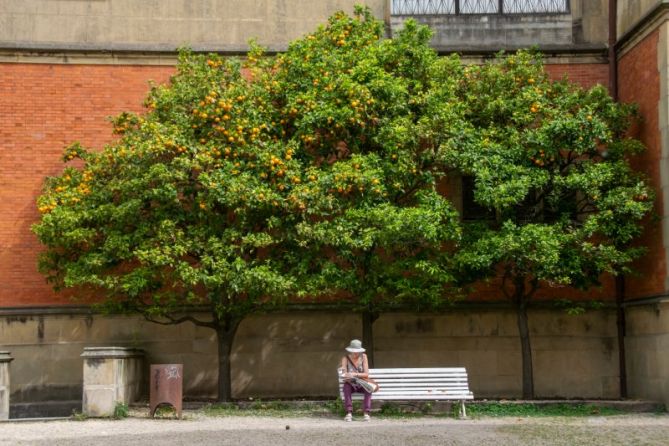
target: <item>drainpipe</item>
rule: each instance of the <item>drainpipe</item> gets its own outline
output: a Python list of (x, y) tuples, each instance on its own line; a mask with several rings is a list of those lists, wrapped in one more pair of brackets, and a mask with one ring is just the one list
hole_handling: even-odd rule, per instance
[(384, 7), (384, 29), (386, 38), (392, 38), (391, 16), (392, 14), (392, 0), (386, 0)]
[[(627, 382), (625, 348), (625, 339), (626, 331), (625, 310), (623, 306), (625, 298), (625, 279), (623, 274), (618, 274), (615, 278), (616, 313), (617, 335), (619, 358), (619, 389), (621, 398), (627, 398)], [(616, 48), (617, 36), (617, 0), (608, 0), (609, 14), (608, 52), (609, 72), (609, 91), (614, 101), (618, 101), (618, 73)]]

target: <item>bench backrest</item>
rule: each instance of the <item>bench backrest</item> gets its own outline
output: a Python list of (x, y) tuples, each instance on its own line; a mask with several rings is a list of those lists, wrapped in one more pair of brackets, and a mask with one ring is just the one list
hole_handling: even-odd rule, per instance
[[(421, 400), (425, 399), (434, 400), (456, 400), (473, 399), (473, 394), (469, 389), (466, 368), (380, 368), (369, 369), (369, 376), (379, 384), (380, 388), (374, 395), (374, 399), (397, 400)], [(343, 381), (341, 378), (339, 383), (340, 393), (343, 399)]]

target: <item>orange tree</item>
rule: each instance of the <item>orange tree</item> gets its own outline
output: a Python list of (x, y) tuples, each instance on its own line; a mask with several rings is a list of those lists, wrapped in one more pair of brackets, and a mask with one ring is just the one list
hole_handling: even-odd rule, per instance
[(290, 296), (323, 294), (336, 290), (348, 293), (357, 308), (375, 311), (381, 299), (437, 301), (450, 277), (442, 261), (442, 244), (457, 237), (454, 210), (434, 189), (441, 172), (433, 170), (435, 146), (420, 131), (430, 67), (435, 57), (427, 48), (428, 32), (412, 25), (395, 41), (381, 39), (381, 24), (360, 8), (354, 18), (337, 13), (324, 28), (293, 43), (285, 54), (270, 58), (254, 45), (244, 62), (182, 52), (170, 84), (153, 87), (146, 100), (146, 114), (123, 113), (112, 120), (119, 138), (101, 151), (88, 151), (76, 143), (65, 150), (64, 160), (68, 164), (60, 176), (48, 178), (37, 205), (43, 217), (32, 229), (46, 247), (39, 266), (56, 288), (67, 287), (93, 291), (104, 311), (140, 313), (148, 320), (164, 324), (189, 322), (217, 331), (219, 400), (231, 398), (230, 353), (236, 329), (246, 315), (277, 307)]
[[(544, 71), (540, 55), (522, 52), (484, 65), (447, 70), (450, 76), (461, 78), (455, 98), (462, 110), (463, 122), (457, 125), (461, 132), (443, 143), (441, 150), (444, 161), (462, 174), (472, 177), (474, 200), (488, 215), (464, 224), (462, 243), (455, 256), (459, 279), (466, 283), (484, 277), (501, 276), (501, 291), (515, 305), (521, 343), (524, 398), (534, 397), (532, 361), (527, 308), (537, 289), (543, 286), (568, 286), (583, 289), (598, 285), (602, 273), (619, 274), (626, 271), (629, 263), (644, 251), (629, 244), (642, 231), (641, 220), (652, 209), (652, 193), (643, 178), (630, 167), (628, 159), (643, 149), (641, 142), (624, 136), (635, 115), (632, 107), (615, 103), (601, 85), (585, 91), (566, 81), (552, 82)], [(443, 121), (450, 128), (454, 123)]]
[[(431, 131), (434, 126), (428, 117), (435, 100), (429, 101), (437, 55), (429, 46), (430, 30), (411, 22), (393, 39), (382, 39), (383, 25), (365, 9), (358, 8), (354, 17), (336, 14), (328, 25), (292, 44), (286, 53), (279, 57), (281, 69), (277, 74), (274, 101), (281, 106), (286, 145), (295, 148), (293, 156), (302, 162), (304, 176), (291, 186), (289, 198), (304, 209), (304, 218), (296, 225), (296, 240), (303, 249), (300, 267), (304, 294), (333, 294), (363, 315), (363, 338), (371, 364), (374, 354), (372, 323), (382, 310), (399, 307), (430, 308), (442, 303), (452, 281), (445, 249), (459, 238), (457, 214), (448, 200), (437, 192), (438, 181), (445, 175), (437, 155), (438, 138), (447, 138), (451, 131), (435, 136)], [(448, 115), (450, 108), (451, 101), (441, 104), (442, 116)], [(445, 81), (439, 93), (445, 96), (448, 83), (448, 79), (440, 79)]]
[[(40, 268), (57, 287), (94, 288), (105, 292), (100, 306), (114, 312), (139, 312), (151, 321), (167, 324), (187, 321), (216, 330), (218, 340), (219, 400), (230, 399), (230, 352), (235, 331), (245, 315), (273, 307), (294, 290), (295, 282), (286, 265), (295, 254), (285, 231), (293, 227), (296, 214), (285, 190), (300, 173), (297, 164), (290, 160), (291, 149), (284, 143), (275, 107), (269, 102), (273, 59), (258, 61), (245, 76), (238, 60), (181, 53), (176, 73), (169, 85), (153, 87), (146, 101), (148, 112), (140, 116), (125, 112), (114, 119), (114, 129), (121, 137), (100, 152), (89, 152), (77, 144), (66, 149), (64, 161), (82, 160), (67, 166), (61, 176), (49, 178), (38, 204), (42, 219), (33, 229), (47, 249), (40, 259)], [(259, 51), (252, 50), (247, 61), (255, 61)], [(197, 313), (187, 311), (188, 307), (198, 308)]]

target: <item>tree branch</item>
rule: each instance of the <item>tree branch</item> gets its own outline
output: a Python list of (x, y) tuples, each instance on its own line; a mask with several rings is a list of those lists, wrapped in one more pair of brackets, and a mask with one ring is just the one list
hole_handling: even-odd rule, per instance
[(216, 326), (214, 321), (202, 321), (190, 315), (187, 315), (182, 317), (176, 318), (170, 315), (161, 315), (168, 321), (162, 321), (153, 317), (146, 313), (142, 313), (144, 317), (147, 321), (161, 325), (174, 325), (179, 324), (185, 322), (192, 322), (194, 325), (204, 327), (215, 329)]

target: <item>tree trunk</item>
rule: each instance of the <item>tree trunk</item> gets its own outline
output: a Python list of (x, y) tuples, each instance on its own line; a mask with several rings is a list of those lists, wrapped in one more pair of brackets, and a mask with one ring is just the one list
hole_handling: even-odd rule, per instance
[(373, 328), (373, 322), (378, 318), (377, 314), (369, 310), (365, 310), (362, 314), (362, 338), (363, 346), (366, 350), (368, 361), (369, 368), (374, 368), (374, 351)]
[(240, 321), (235, 320), (225, 324), (219, 325), (215, 328), (217, 336), (218, 346), (218, 401), (222, 402), (231, 401), (232, 396), (231, 387), (231, 364), (230, 357), (235, 334), (239, 325)]
[(534, 399), (533, 373), (532, 355), (528, 322), (527, 308), (527, 304), (523, 297), (517, 297), (517, 320), (521, 344), (522, 366), (522, 389), (523, 399)]
[(532, 281), (532, 286), (528, 293), (526, 293), (526, 276), (510, 274), (504, 277), (512, 277), (514, 288), (513, 294), (504, 293), (515, 303), (517, 314), (517, 321), (521, 346), (522, 374), (522, 395), (523, 399), (534, 399), (534, 389), (532, 356), (529, 327), (528, 322), (527, 305), (537, 286), (537, 280)]

